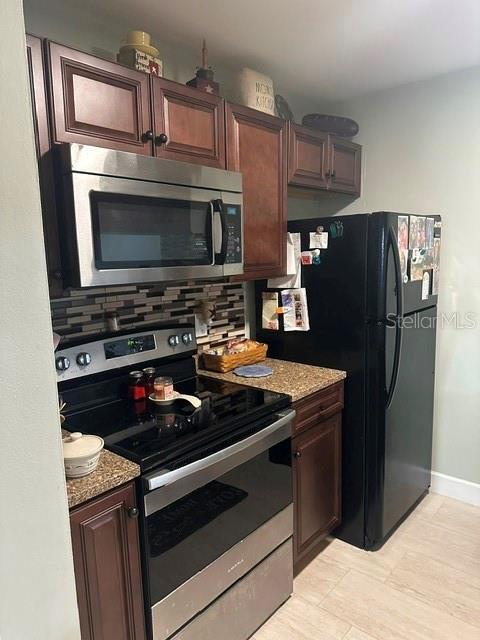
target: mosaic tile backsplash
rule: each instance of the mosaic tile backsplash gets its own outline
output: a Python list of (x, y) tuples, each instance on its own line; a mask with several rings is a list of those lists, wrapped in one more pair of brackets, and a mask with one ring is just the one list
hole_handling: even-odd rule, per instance
[(242, 284), (233, 284), (223, 280), (199, 281), (195, 280), (168, 284), (130, 285), (101, 288), (69, 290), (65, 297), (51, 301), (53, 330), (62, 336), (62, 345), (67, 345), (69, 339), (85, 336), (86, 338), (107, 331), (106, 313), (114, 311), (118, 312), (120, 329), (140, 329), (151, 324), (194, 324), (194, 309), (199, 301), (206, 300), (215, 304), (215, 316), (209, 328), (208, 335), (197, 339), (200, 351), (214, 343), (221, 343), (232, 337), (241, 337), (245, 335), (244, 292)]

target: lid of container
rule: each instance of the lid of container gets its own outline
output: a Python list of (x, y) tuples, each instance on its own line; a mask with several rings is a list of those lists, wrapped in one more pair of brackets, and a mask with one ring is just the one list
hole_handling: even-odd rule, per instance
[(82, 458), (88, 456), (94, 455), (102, 449), (104, 445), (103, 439), (94, 435), (85, 435), (79, 432), (73, 432), (63, 438), (63, 454), (65, 459), (69, 459)]

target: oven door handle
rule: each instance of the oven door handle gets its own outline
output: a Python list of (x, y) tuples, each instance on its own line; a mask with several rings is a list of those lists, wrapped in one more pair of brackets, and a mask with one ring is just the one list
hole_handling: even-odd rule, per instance
[(145, 495), (145, 509), (147, 515), (154, 512), (207, 483), (291, 436), (291, 424), (295, 414), (295, 410), (287, 409), (277, 413), (275, 421), (260, 431), (222, 450), (177, 469), (160, 473), (151, 473), (144, 476), (143, 481), (146, 490), (152, 492)]

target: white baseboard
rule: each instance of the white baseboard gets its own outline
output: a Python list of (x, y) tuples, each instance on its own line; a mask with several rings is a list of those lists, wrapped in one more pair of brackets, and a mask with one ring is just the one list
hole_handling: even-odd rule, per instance
[(480, 484), (475, 483), (433, 471), (431, 477), (431, 491), (435, 493), (459, 500), (476, 506), (480, 506)]

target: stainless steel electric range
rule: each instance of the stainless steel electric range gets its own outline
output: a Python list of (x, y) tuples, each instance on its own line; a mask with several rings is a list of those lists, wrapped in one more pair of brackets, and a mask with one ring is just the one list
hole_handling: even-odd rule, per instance
[[(143, 472), (137, 484), (141, 517), (140, 522), (145, 607), (149, 635), (152, 640), (197, 640), (227, 637), (231, 640), (246, 640), (292, 593), (292, 535), (293, 523), (290, 433), (294, 412), (290, 409), (288, 396), (196, 375), (194, 358), (196, 347), (193, 328), (163, 328), (128, 333), (122, 332), (86, 343), (71, 343), (56, 353), (59, 392), (67, 404), (65, 429), (101, 435), (107, 448), (139, 464)], [(157, 375), (170, 375), (178, 392), (195, 396), (202, 401), (197, 409), (185, 400), (176, 400), (170, 405), (157, 405), (147, 398), (133, 401), (128, 395), (128, 373), (146, 367), (155, 367)]]

